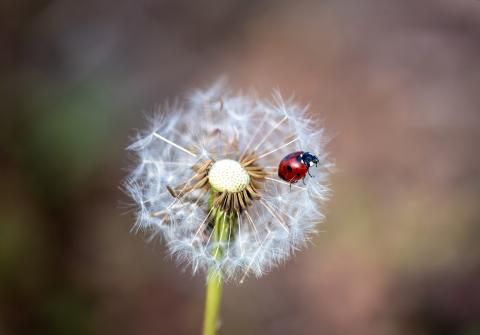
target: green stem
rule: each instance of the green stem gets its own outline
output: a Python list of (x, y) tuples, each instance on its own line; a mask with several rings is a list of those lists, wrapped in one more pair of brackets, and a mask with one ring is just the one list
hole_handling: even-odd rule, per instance
[[(215, 335), (218, 327), (220, 306), (222, 291), (222, 284), (223, 282), (221, 270), (216, 268), (211, 268), (208, 273), (206, 299), (204, 319), (203, 335)], [(220, 242), (228, 240), (229, 235), (229, 231), (235, 219), (233, 214), (227, 214), (221, 210), (215, 209), (215, 217), (213, 239), (216, 242)], [(223, 247), (219, 244), (213, 252), (214, 257), (219, 260), (223, 257)], [(213, 199), (213, 191), (212, 195), (211, 199)]]
[(222, 293), (222, 279), (215, 270), (209, 272), (209, 276), (207, 286), (207, 292), (205, 309), (204, 322), (203, 335), (215, 335), (217, 329), (219, 313), (221, 297)]

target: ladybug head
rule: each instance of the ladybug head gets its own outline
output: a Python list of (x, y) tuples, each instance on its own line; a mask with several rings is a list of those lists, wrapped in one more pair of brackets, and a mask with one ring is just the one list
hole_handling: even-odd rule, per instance
[(304, 163), (307, 167), (310, 167), (314, 165), (317, 165), (319, 161), (318, 157), (308, 152), (304, 152), (302, 156), (302, 159)]

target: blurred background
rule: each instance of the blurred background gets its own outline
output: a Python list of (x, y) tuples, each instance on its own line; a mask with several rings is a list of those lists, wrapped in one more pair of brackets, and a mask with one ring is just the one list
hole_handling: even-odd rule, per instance
[(122, 204), (130, 200), (118, 189), (131, 163), (124, 150), (136, 129), (145, 127), (144, 117), (159, 103), (184, 96), (192, 88), (205, 87), (224, 74), (234, 89), (253, 88), (266, 98), (274, 87), (304, 104), (311, 103), (311, 110), (321, 116), (331, 140), (328, 148), (338, 169), (331, 180), (334, 194), (325, 209), (329, 217), (311, 246), (268, 276), (225, 288), (221, 334), (480, 334), (480, 2), (476, 0), (292, 1), (270, 0), (177, 1), (3, 0), (0, 5), (0, 334), (113, 334), (120, 335), (199, 334), (203, 315), (204, 278), (178, 268), (166, 254), (161, 243), (145, 244), (144, 237), (129, 233), (134, 219)]

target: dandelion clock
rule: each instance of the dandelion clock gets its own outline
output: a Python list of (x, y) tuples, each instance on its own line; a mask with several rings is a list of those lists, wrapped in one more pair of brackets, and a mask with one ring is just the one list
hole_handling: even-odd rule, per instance
[[(323, 218), (322, 205), (328, 198), (329, 190), (327, 184), (329, 165), (324, 148), (323, 130), (306, 109), (290, 101), (284, 101), (279, 93), (275, 92), (271, 100), (261, 100), (254, 96), (231, 94), (221, 82), (204, 91), (194, 91), (184, 103), (159, 111), (151, 121), (148, 129), (139, 135), (128, 148), (136, 152), (138, 160), (126, 183), (127, 191), (138, 206), (135, 228), (150, 232), (153, 236), (160, 235), (165, 242), (169, 252), (182, 264), (191, 268), (194, 273), (205, 273), (207, 280), (207, 294), (203, 334), (208, 335), (216, 333), (222, 284), (225, 280), (240, 283), (251, 275), (260, 277), (291, 256), (294, 251), (304, 246)], [(285, 175), (293, 175), (289, 180)]]

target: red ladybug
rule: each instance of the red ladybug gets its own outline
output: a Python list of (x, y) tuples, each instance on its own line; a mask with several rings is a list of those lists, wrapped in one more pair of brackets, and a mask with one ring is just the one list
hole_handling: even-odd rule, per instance
[(280, 162), (278, 169), (278, 176), (282, 179), (292, 184), (304, 179), (307, 174), (312, 177), (308, 169), (314, 165), (317, 166), (319, 161), (318, 157), (308, 152), (301, 151), (297, 151), (289, 154), (283, 158)]

